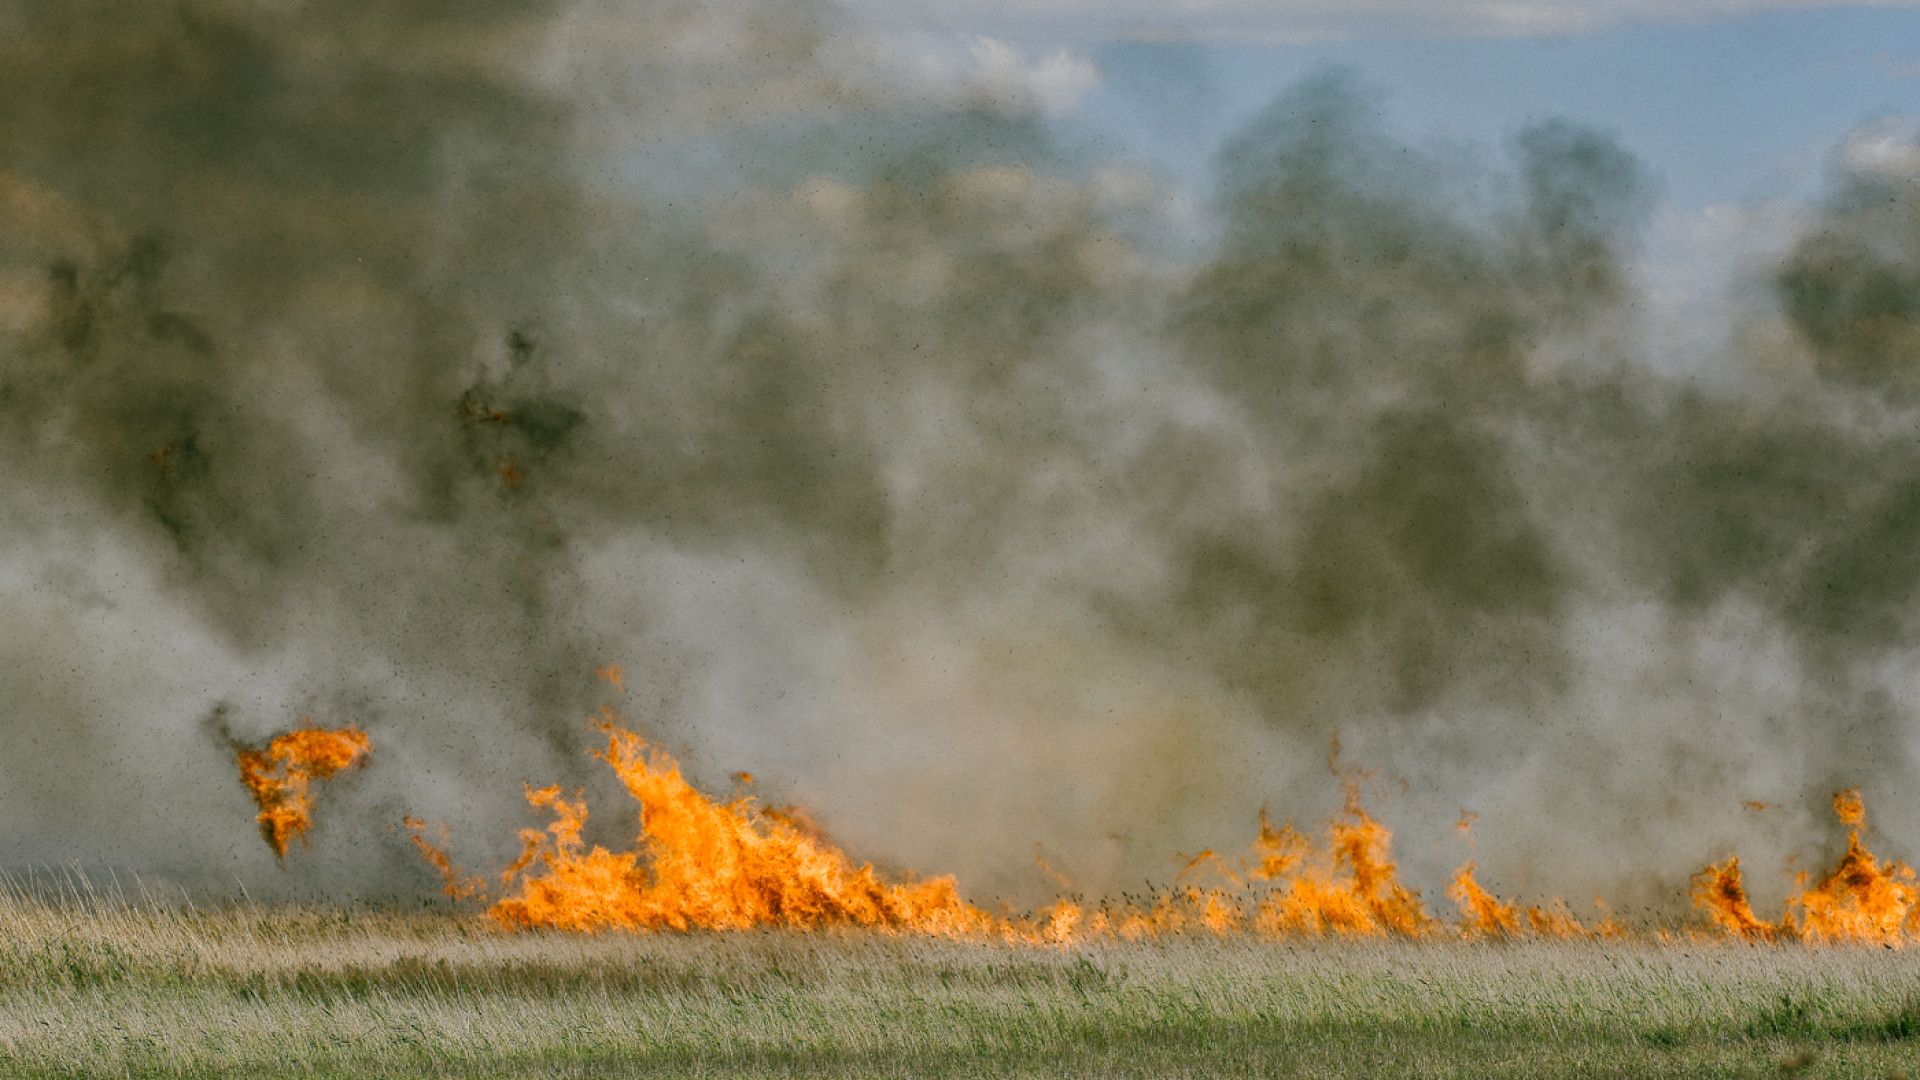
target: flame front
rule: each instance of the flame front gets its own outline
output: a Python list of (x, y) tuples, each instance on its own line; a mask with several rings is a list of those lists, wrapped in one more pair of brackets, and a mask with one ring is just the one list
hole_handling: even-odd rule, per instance
[(1460, 867), (1447, 890), (1448, 897), (1454, 901), (1461, 912), (1468, 932), (1483, 936), (1510, 936), (1520, 932), (1520, 912), (1517, 905), (1504, 902), (1480, 886), (1475, 878), (1476, 863), (1470, 861)]
[(583, 800), (565, 798), (557, 786), (526, 790), (529, 802), (554, 814), (547, 829), (522, 831), (523, 854), (503, 875), (507, 886), (518, 886), (489, 909), (495, 919), (508, 926), (591, 930), (605, 927), (742, 929), (758, 926), (809, 928), (835, 924), (888, 927), (944, 935), (987, 930), (992, 919), (960, 898), (952, 877), (888, 883), (868, 864), (858, 865), (793, 818), (762, 808), (746, 796), (724, 804), (708, 799), (687, 782), (670, 756), (617, 725), (608, 712), (601, 719), (608, 746), (596, 755), (610, 764), (642, 809), (638, 850), (618, 853), (584, 845), (579, 834), (589, 815)]
[(1277, 881), (1278, 887), (1260, 901), (1254, 925), (1267, 932), (1337, 933), (1376, 936), (1389, 932), (1418, 937), (1432, 929), (1432, 921), (1419, 901), (1418, 893), (1404, 886), (1390, 857), (1391, 831), (1367, 814), (1361, 803), (1358, 776), (1345, 775), (1343, 810), (1328, 827), (1328, 845), (1316, 852), (1289, 828), (1274, 831), (1265, 821), (1255, 849), (1261, 864), (1252, 876), (1257, 881)]
[(1696, 908), (1706, 913), (1713, 922), (1731, 935), (1749, 938), (1766, 938), (1778, 933), (1779, 927), (1757, 917), (1750, 906), (1737, 856), (1729, 856), (1724, 862), (1708, 866), (1694, 876), (1691, 896)]
[(1596, 931), (1585, 926), (1561, 903), (1524, 910), (1489, 894), (1473, 880), (1473, 863), (1463, 866), (1448, 894), (1463, 904), (1468, 922), (1456, 927), (1429, 916), (1417, 892), (1402, 883), (1390, 854), (1392, 832), (1363, 808), (1357, 775), (1344, 774), (1345, 796), (1341, 812), (1327, 825), (1324, 840), (1318, 843), (1290, 825), (1275, 826), (1262, 812), (1259, 835), (1237, 868), (1208, 851), (1189, 861), (1181, 882), (1209, 873), (1221, 880), (1216, 888), (1185, 884), (1150, 898), (1144, 905), (1103, 903), (1091, 913), (1076, 902), (1059, 901), (1042, 911), (1039, 929), (1026, 936), (1056, 942), (1105, 937), (1138, 938), (1198, 931), (1220, 934), (1248, 932), (1265, 936), (1310, 935), (1425, 938), (1492, 933), (1566, 937), (1615, 932), (1610, 921)]
[[(1143, 899), (1087, 905), (1063, 898), (1026, 917), (994, 917), (962, 899), (952, 876), (891, 882), (868, 864), (857, 864), (800, 819), (742, 796), (718, 802), (692, 787), (669, 754), (622, 727), (609, 707), (598, 718), (607, 745), (594, 754), (611, 766), (640, 808), (640, 830), (632, 850), (615, 852), (581, 839), (589, 811), (578, 793), (569, 799), (558, 785), (525, 789), (529, 805), (552, 815), (546, 828), (522, 830), (522, 855), (502, 874), (502, 894), (487, 910), (502, 927), (582, 930), (861, 926), (949, 936), (994, 936), (1045, 944), (1187, 933), (1431, 937), (1619, 937), (1628, 931), (1603, 912), (1598, 924), (1583, 923), (1561, 899), (1536, 908), (1500, 898), (1478, 883), (1474, 860), (1461, 865), (1445, 892), (1462, 915), (1459, 922), (1438, 921), (1399, 877), (1388, 828), (1367, 812), (1360, 795), (1361, 773), (1341, 770), (1344, 802), (1318, 843), (1289, 824), (1277, 826), (1261, 811), (1258, 835), (1246, 856), (1234, 863), (1208, 851), (1190, 859), (1174, 887)], [(1804, 876), (1779, 922), (1763, 920), (1751, 908), (1737, 855), (1705, 868), (1692, 879), (1691, 900), (1721, 932), (1740, 939), (1901, 943), (1920, 932), (1920, 886), (1911, 867), (1877, 859), (1863, 844), (1864, 806), (1857, 789), (1835, 795), (1834, 811), (1849, 829), (1848, 849), (1833, 870), (1809, 887)], [(261, 805), (261, 829), (278, 853), (310, 824), (309, 782), (356, 763), (367, 751), (366, 735), (350, 728), (330, 733), (310, 728), (277, 737), (265, 751), (241, 751), (242, 776)], [(455, 898), (489, 902), (482, 880), (463, 876), (420, 821), (407, 818), (413, 841)], [(1458, 829), (1471, 840), (1472, 815), (1463, 813)], [(600, 673), (617, 684), (617, 668)]]
[(1757, 918), (1748, 904), (1736, 855), (1695, 875), (1693, 903), (1729, 934), (1750, 938), (1789, 935), (1810, 943), (1880, 943), (1898, 947), (1920, 930), (1920, 887), (1916, 887), (1914, 870), (1900, 861), (1881, 862), (1862, 843), (1865, 820), (1864, 803), (1857, 788), (1838, 792), (1833, 799), (1834, 813), (1849, 830), (1847, 850), (1833, 869), (1811, 888), (1804, 873), (1798, 876), (1798, 889), (1787, 901), (1788, 912), (1777, 925)]
[(241, 780), (259, 808), (257, 819), (263, 837), (279, 858), (284, 858), (291, 839), (303, 836), (311, 828), (313, 803), (310, 783), (363, 762), (371, 747), (367, 734), (351, 726), (329, 731), (310, 726), (276, 736), (263, 751), (242, 747), (236, 751)]
[(1907, 931), (1920, 924), (1920, 890), (1916, 890), (1914, 870), (1899, 861), (1881, 863), (1862, 843), (1861, 834), (1865, 826), (1864, 806), (1857, 788), (1837, 793), (1832, 803), (1836, 814), (1849, 828), (1848, 848), (1832, 871), (1812, 888), (1803, 888), (1788, 904), (1799, 909), (1798, 931), (1808, 941), (1882, 941), (1898, 945)]
[[(491, 902), (488, 913), (504, 927), (584, 930), (868, 926), (948, 936), (987, 935), (1049, 944), (1115, 936), (1130, 939), (1190, 932), (1425, 937), (1459, 932), (1575, 936), (1592, 933), (1561, 905), (1523, 910), (1486, 892), (1473, 879), (1473, 863), (1463, 867), (1449, 892), (1470, 916), (1460, 929), (1429, 916), (1417, 892), (1403, 884), (1391, 855), (1391, 831), (1362, 806), (1359, 774), (1343, 771), (1344, 802), (1319, 842), (1260, 813), (1259, 833), (1246, 857), (1233, 864), (1209, 851), (1190, 859), (1176, 887), (1140, 901), (1103, 902), (1092, 909), (1063, 898), (1025, 919), (992, 916), (961, 899), (953, 878), (887, 881), (869, 864), (857, 864), (801, 821), (741, 797), (721, 803), (694, 789), (669, 754), (620, 726), (609, 708), (598, 718), (607, 746), (594, 754), (612, 767), (640, 807), (640, 831), (632, 850), (617, 852), (582, 841), (589, 810), (579, 794), (569, 799), (558, 785), (525, 789), (529, 804), (552, 815), (546, 828), (522, 830), (522, 855), (501, 875), (505, 895)], [(487, 900), (478, 880), (463, 876), (440, 847), (426, 839), (426, 824), (408, 818), (413, 841), (456, 899)]]

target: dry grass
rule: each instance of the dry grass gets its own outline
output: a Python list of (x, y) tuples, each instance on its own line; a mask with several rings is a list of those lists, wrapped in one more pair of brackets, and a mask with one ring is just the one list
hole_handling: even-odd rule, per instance
[(855, 933), (617, 934), (500, 933), (472, 916), (359, 908), (169, 908), (84, 894), (37, 900), (16, 889), (0, 891), (0, 1074), (8, 1076), (916, 1076), (1920, 1077), (1920, 950), (1764, 947), (1715, 942), (1483, 943), (1193, 938), (1052, 948)]

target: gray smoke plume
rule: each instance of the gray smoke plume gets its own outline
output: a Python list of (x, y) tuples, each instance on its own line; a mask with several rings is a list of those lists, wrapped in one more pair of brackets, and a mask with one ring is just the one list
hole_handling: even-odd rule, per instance
[[(455, 858), (477, 870), (512, 856), (522, 781), (587, 786), (605, 843), (632, 830), (583, 722), (609, 699), (713, 791), (751, 770), (770, 801), (798, 803), (858, 857), (959, 877), (974, 898), (1030, 901), (1056, 889), (1034, 854), (1093, 893), (1167, 879), (1176, 853), (1244, 843), (1260, 805), (1311, 826), (1339, 797), (1324, 760), (1337, 731), (1349, 763), (1377, 767), (1376, 802), (1427, 894), (1469, 853), (1495, 889), (1671, 905), (1691, 871), (1737, 846), (1756, 869), (1823, 857), (1831, 789), (1860, 783), (1890, 853), (1916, 833), (1912, 663), (1920, 638), (1920, 468), (1911, 360), (1920, 324), (1920, 187), (1911, 173), (1837, 165), (1836, 191), (1718, 353), (1679, 377), (1648, 361), (1633, 265), (1657, 186), (1608, 136), (1559, 120), (1518, 133), (1503, 158), (1397, 142), (1357, 77), (1326, 72), (1290, 90), (1219, 149), (1205, 211), (999, 88), (919, 90), (832, 9), (802, 4), (193, 0), (151, 5), (14, 3), (0, 19), (0, 587), (8, 618), (0, 638), (0, 865), (75, 859), (262, 895), (410, 895), (435, 884), (393, 827), (404, 813), (449, 824)], [(313, 841), (276, 869), (234, 774), (228, 738), (257, 742), (307, 716), (371, 733), (374, 765), (326, 784)], [(1471, 852), (1450, 831), (1463, 806), (1481, 817)], [(624, 666), (619, 697), (593, 670)]]

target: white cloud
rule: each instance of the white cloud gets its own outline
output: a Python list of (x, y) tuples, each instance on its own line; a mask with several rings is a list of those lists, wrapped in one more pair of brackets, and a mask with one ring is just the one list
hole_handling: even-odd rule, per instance
[[(1363, 37), (1377, 34), (1463, 36), (1548, 36), (1588, 32), (1627, 22), (1701, 22), (1767, 11), (1862, 5), (1841, 0), (845, 0), (865, 21), (883, 30), (916, 29), (1010, 37), (1078, 41), (1171, 34), (1180, 37), (1277, 43)], [(1917, 7), (1920, 0), (1882, 0), (1871, 7)]]
[(904, 77), (904, 87), (912, 92), (930, 93), (937, 97), (983, 100), (1008, 112), (1040, 111), (1054, 116), (1074, 112), (1084, 97), (1100, 84), (1100, 71), (1082, 50), (1059, 46), (1036, 56), (1000, 38), (980, 35), (959, 36), (910, 33), (883, 38), (885, 61)]
[(1044, 111), (1063, 115), (1077, 108), (1082, 98), (1099, 84), (1099, 72), (1090, 59), (1061, 48), (1035, 62), (1029, 62), (1019, 49), (998, 39), (982, 37), (975, 39), (971, 51), (982, 82), (998, 94), (1017, 99), (1029, 98), (1037, 102)]
[(1838, 151), (1838, 163), (1848, 173), (1863, 180), (1920, 182), (1920, 147), (1910, 121), (1903, 117), (1891, 116), (1864, 126), (1849, 134)]

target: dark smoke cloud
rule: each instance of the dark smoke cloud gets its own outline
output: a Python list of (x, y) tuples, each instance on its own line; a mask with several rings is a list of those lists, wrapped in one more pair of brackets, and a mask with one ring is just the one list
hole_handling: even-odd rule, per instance
[[(456, 856), (476, 867), (509, 855), (523, 780), (589, 785), (610, 842), (629, 826), (580, 723), (609, 694), (592, 669), (624, 664), (629, 715), (714, 787), (746, 768), (868, 858), (961, 877), (982, 898), (1047, 890), (1033, 850), (1094, 891), (1166, 876), (1173, 851), (1236, 845), (1262, 803), (1309, 823), (1336, 798), (1324, 755), (1337, 729), (1353, 762), (1377, 765), (1410, 872), (1428, 887), (1467, 854), (1448, 833), (1462, 803), (1482, 815), (1476, 858), (1497, 887), (1658, 902), (1732, 843), (1756, 862), (1818, 852), (1827, 790), (1862, 782), (1881, 825), (1911, 836), (1914, 608), (1920, 583), (1920, 456), (1912, 449), (1913, 181), (1852, 172), (1775, 275), (1776, 294), (1710, 381), (1659, 375), (1635, 329), (1637, 240), (1657, 187), (1607, 135), (1555, 120), (1516, 134), (1503, 160), (1396, 140), (1359, 79), (1327, 72), (1292, 89), (1220, 148), (1205, 211), (1000, 92), (916, 88), (831, 10), (804, 5), (200, 2), (13, 4), (0, 37), (0, 516), (6, 754), (0, 761), (0, 863), (84, 859), (216, 886), (237, 874), (255, 891), (400, 894), (432, 887), (392, 825), (405, 812), (451, 824)], [(327, 788), (313, 845), (272, 869), (222, 738), (261, 739), (307, 715), (368, 728), (376, 764)], [(1743, 820), (1745, 798), (1794, 808)]]
[[(382, 810), (410, 798), (430, 767), (462, 811), (505, 802), (479, 785), (512, 787), (522, 772), (578, 773), (578, 717), (590, 703), (589, 671), (614, 649), (566, 619), (584, 587), (569, 536), (691, 510), (702, 478), (688, 463), (650, 468), (647, 440), (605, 435), (592, 388), (653, 391), (651, 409), (678, 386), (593, 370), (643, 319), (617, 326), (597, 307), (637, 278), (638, 255), (721, 305), (741, 272), (692, 243), (650, 238), (638, 250), (602, 240), (607, 231), (647, 231), (634, 207), (601, 205), (580, 175), (585, 112), (562, 92), (591, 73), (542, 78), (540, 51), (564, 35), (567, 19), (618, 21), (594, 9), (521, 4), (160, 4), (131, 13), (103, 3), (17, 6), (5, 46), (6, 271), (13, 312), (3, 389), (11, 470), (26, 490), (14, 512), (30, 577), (87, 572), (60, 544), (74, 531), (147, 569), (140, 601), (210, 637), (223, 661), (189, 705), (113, 695), (84, 706), (85, 687), (68, 684), (45, 713), (14, 722), (46, 731), (9, 777), (31, 825), (9, 838), (14, 859), (88, 850), (109, 835), (113, 856), (203, 877), (230, 830), (198, 826), (239, 811), (221, 761), (185, 709), (261, 734), (297, 717), (364, 721), (383, 748)], [(708, 111), (750, 108), (754, 79), (718, 64), (689, 102), (670, 95), (689, 71), (650, 69), (669, 102), (651, 121), (684, 129)], [(792, 17), (753, 12), (740, 46), (769, 42), (767, 74), (813, 39), (798, 8)], [(726, 28), (724, 12), (660, 11), (650, 28), (671, 39)], [(168, 730), (162, 775), (114, 734), (130, 726)], [(47, 648), (26, 617), (21, 645), (41, 668), (94, 651), (84, 639)], [(229, 696), (276, 683), (272, 707), (224, 708)], [(113, 824), (68, 830), (57, 819), (73, 812)], [(130, 793), (113, 770), (162, 787)], [(182, 790), (201, 812), (175, 816)]]

